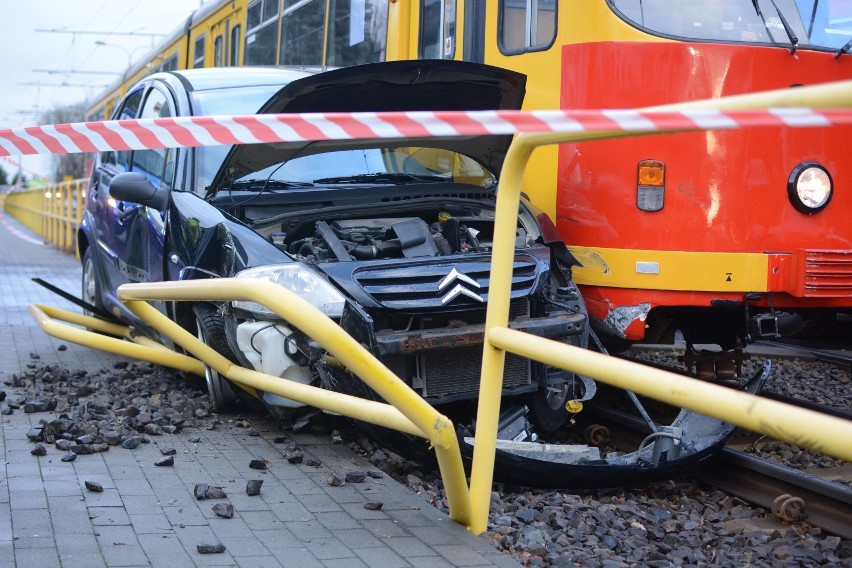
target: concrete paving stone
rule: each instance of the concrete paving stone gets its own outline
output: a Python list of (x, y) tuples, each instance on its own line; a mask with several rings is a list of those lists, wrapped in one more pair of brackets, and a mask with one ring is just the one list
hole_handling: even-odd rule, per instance
[[(372, 484), (368, 485), (371, 482), (366, 481), (360, 484), (350, 483), (337, 487), (327, 486), (325, 489), (326, 494), (331, 497), (334, 501), (343, 505), (348, 503), (363, 505), (364, 502), (371, 500), (381, 500), (380, 496), (373, 498), (372, 493), (369, 497), (365, 497), (365, 489), (372, 487)], [(327, 475), (322, 481), (327, 484)], [(358, 487), (364, 485), (366, 487)]]
[(156, 497), (153, 493), (143, 495), (127, 494), (119, 488), (119, 494), (122, 500), (123, 505), (129, 515), (145, 515), (159, 513), (161, 512), (162, 501)]
[[(24, 453), (27, 453), (27, 458), (19, 459), (14, 462), (7, 463), (6, 468), (6, 475), (11, 478), (16, 477), (39, 476), (41, 472), (38, 458), (28, 454), (35, 445), (31, 442), (27, 442), (27, 446)], [(16, 450), (10, 449), (11, 453)]]
[(414, 568), (452, 568), (455, 566), (442, 557), (436, 555), (434, 556), (408, 557), (407, 559), (410, 565)]
[(33, 476), (15, 476), (7, 478), (9, 491), (14, 493), (17, 492), (42, 491), (45, 487), (42, 479), (40, 475)]
[(438, 545), (432, 545), (436, 552), (447, 560), (452, 562), (457, 566), (479, 566), (488, 565), (492, 563), (482, 554), (463, 545), (449, 545), (442, 544)]
[(373, 567), (390, 568), (407, 568), (412, 565), (392, 550), (384, 547), (379, 548), (368, 548), (354, 549), (353, 552), (364, 562), (369, 566)]
[(26, 509), (47, 508), (47, 501), (45, 492), (43, 490), (39, 491), (15, 492), (10, 493), (10, 503), (12, 511)]
[(292, 549), (303, 548), (309, 544), (297, 538), (288, 530), (284, 527), (272, 530), (253, 530), (251, 535), (259, 540), (270, 553), (280, 558), (287, 559), (289, 554)]
[(165, 506), (163, 510), (172, 527), (180, 527), (181, 525), (190, 526), (207, 526), (210, 522), (197, 507), (179, 507)]
[(231, 519), (218, 518), (211, 521), (209, 525), (213, 532), (220, 538), (226, 537), (234, 537), (241, 538), (252, 537), (255, 533), (242, 518), (236, 516)]
[(15, 553), (13, 543), (10, 536), (10, 540), (0, 540), (0, 563), (10, 562), (14, 563)]
[(16, 552), (22, 549), (44, 548), (55, 549), (55, 539), (51, 529), (47, 529), (40, 532), (28, 531), (15, 532), (14, 541), (14, 547)]
[(252, 531), (263, 530), (269, 530), (280, 529), (286, 526), (286, 523), (277, 516), (274, 511), (247, 511), (241, 512), (240, 517)]
[[(344, 511), (353, 518), (359, 521), (370, 520), (387, 520), (391, 518), (388, 512), (383, 509), (373, 510), (365, 509), (363, 505), (366, 500), (362, 500), (355, 503), (344, 503), (341, 505)], [(381, 499), (375, 499), (375, 501), (381, 501)]]
[(98, 492), (86, 491), (84, 498), (89, 507), (123, 507), (123, 503), (120, 495), (117, 490), (117, 489), (104, 487), (104, 492)]
[(414, 537), (392, 537), (381, 540), (388, 546), (404, 558), (409, 559), (412, 557), (431, 556), (436, 555), (436, 551), (431, 547)]
[(158, 549), (155, 553), (148, 552), (147, 556), (150, 563), (150, 568), (195, 568), (196, 564), (182, 548), (179, 552), (172, 554), (161, 554)]
[[(295, 497), (290, 501), (279, 501), (274, 494), (271, 500), (268, 495), (271, 491), (267, 489), (266, 481), (262, 487), (260, 496), (250, 496), (245, 494), (245, 488), (243, 485), (242, 489), (228, 494), (228, 499), (234, 506), (236, 510), (241, 512), (254, 511), (272, 511), (272, 505), (269, 501), (276, 498), (275, 508), (288, 506), (284, 503), (291, 503), (295, 501)], [(278, 492), (279, 496), (282, 493)]]
[(179, 555), (185, 551), (183, 544), (174, 533), (164, 534), (158, 534), (150, 533), (148, 534), (137, 534), (139, 544), (145, 549), (148, 555)]
[(55, 538), (56, 547), (61, 556), (69, 554), (78, 554), (92, 552), (98, 550), (98, 544), (97, 537), (92, 533), (87, 534), (78, 534), (74, 535), (68, 534), (57, 534)]
[(324, 493), (322, 494), (316, 494), (298, 495), (297, 498), (302, 505), (311, 513), (338, 512), (342, 511), (341, 506), (335, 502), (331, 495)]
[(343, 559), (332, 559), (323, 561), (323, 566), (326, 568), (367, 568), (367, 566), (360, 558), (347, 558)]
[(20, 548), (16, 546), (15, 555), (15, 565), (21, 568), (29, 567), (48, 568), (61, 568), (59, 557), (56, 549), (51, 547), (43, 548)]
[(62, 568), (106, 568), (107, 564), (100, 552), (85, 552), (69, 554), (60, 553), (60, 560)]
[(234, 557), (245, 556), (266, 556), (271, 554), (259, 539), (253, 536), (220, 535), (216, 534), (217, 541), (225, 545), (228, 552)]
[(46, 509), (36, 509), (16, 510), (11, 512), (11, 521), (16, 531), (21, 530), (29, 532), (43, 530), (52, 530), (52, 524), (50, 510)]
[(423, 509), (413, 509), (409, 508), (401, 509), (395, 509), (389, 508), (386, 512), (388, 517), (397, 522), (411, 528), (434, 526), (435, 522), (433, 518), (423, 512)]
[(396, 522), (389, 520), (365, 520), (362, 522), (362, 526), (376, 536), (380, 538), (401, 537), (412, 536), (405, 527)]
[(344, 545), (342, 542), (335, 538), (318, 538), (310, 540), (310, 549), (313, 555), (322, 561), (345, 558), (356, 558), (354, 552)]
[[(76, 480), (66, 480), (62, 480), (45, 482), (45, 480), (41, 480), (49, 501), (53, 497), (82, 497), (82, 492), (81, 488)], [(89, 481), (97, 481), (87, 476), (85, 479)]]
[[(276, 556), (285, 568), (324, 568), (324, 563), (314, 556), (308, 548), (303, 547), (285, 549), (283, 555), (276, 553)], [(377, 566), (373, 568), (384, 568)], [(240, 562), (244, 557), (240, 557)]]
[(320, 538), (330, 538), (334, 534), (315, 520), (310, 520), (302, 522), (295, 521), (284, 523), (289, 531), (297, 538), (303, 540), (310, 540)]
[(97, 527), (106, 526), (130, 526), (131, 524), (129, 516), (123, 506), (118, 507), (89, 507), (89, 514), (92, 524)]
[(338, 530), (359, 528), (360, 526), (359, 522), (347, 513), (343, 511), (335, 511), (333, 512), (328, 512), (316, 513), (315, 516), (318, 522), (328, 529), (334, 532)]
[(279, 521), (288, 522), (302, 522), (308, 520), (313, 519), (313, 515), (299, 502), (286, 502), (282, 503), (271, 503), (270, 511)]
[(235, 559), (237, 561), (240, 568), (283, 568), (288, 568), (290, 564), (283, 564), (277, 560), (274, 556), (236, 556)]

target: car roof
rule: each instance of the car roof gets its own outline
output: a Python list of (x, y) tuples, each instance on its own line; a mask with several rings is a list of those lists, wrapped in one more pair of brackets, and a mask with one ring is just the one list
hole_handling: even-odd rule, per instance
[(171, 73), (180, 77), (187, 90), (196, 91), (223, 88), (268, 85), (277, 85), (282, 86), (296, 80), (319, 73), (321, 69), (317, 68), (301, 67), (297, 68), (291, 67), (258, 66), (254, 67), (243, 67), (205, 68), (172, 71)]

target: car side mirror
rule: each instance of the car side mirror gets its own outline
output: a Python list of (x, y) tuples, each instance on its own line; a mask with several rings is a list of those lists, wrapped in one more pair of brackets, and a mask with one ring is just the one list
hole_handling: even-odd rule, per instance
[(154, 187), (145, 175), (138, 172), (125, 172), (117, 175), (112, 179), (109, 185), (109, 191), (111, 196), (116, 199), (136, 203), (159, 210), (165, 209), (168, 201), (168, 194), (166, 190)]

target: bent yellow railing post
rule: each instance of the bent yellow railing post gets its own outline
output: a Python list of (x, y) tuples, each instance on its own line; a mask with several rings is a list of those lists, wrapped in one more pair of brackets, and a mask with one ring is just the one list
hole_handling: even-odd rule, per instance
[(495, 328), (488, 330), (488, 339), (494, 346), (531, 359), (588, 376), (607, 376), (606, 382), (657, 400), (662, 400), (677, 407), (685, 407), (750, 430), (763, 433), (823, 453), (852, 462), (852, 422), (780, 402), (762, 398), (722, 386), (682, 376), (671, 372), (655, 369), (566, 344), (538, 337), (507, 328)]
[[(497, 425), (499, 416), (505, 351), (521, 354), (532, 353), (531, 347), (545, 345), (559, 355), (559, 366), (629, 390), (621, 381), (609, 376), (607, 365), (599, 365), (579, 372), (575, 363), (576, 350), (566, 351), (568, 346), (519, 332), (508, 333), (508, 309), (510, 297), (515, 228), (523, 174), (528, 160), (534, 149), (543, 145), (645, 135), (640, 132), (609, 131), (593, 133), (518, 134), (512, 143), (503, 166), (498, 187), (488, 306), (486, 318), (480, 393), (470, 489), (473, 524), (470, 529), (477, 534), (486, 531), (495, 461)], [(706, 100), (642, 110), (736, 109), (796, 106), (819, 108), (852, 107), (852, 81), (836, 83), (798, 89), (786, 89), (719, 99)], [(815, 443), (813, 439), (785, 438), (786, 430), (780, 427), (784, 422), (780, 414), (787, 409), (763, 413), (780, 421), (769, 423), (742, 420), (746, 409), (740, 406), (741, 412), (719, 413), (719, 397), (735, 392), (714, 393), (717, 404), (709, 408), (678, 392), (655, 391), (660, 400), (694, 410), (699, 406), (705, 414), (765, 433), (776, 435), (795, 443)], [(649, 381), (663, 379), (661, 372), (637, 364), (627, 363), (634, 373), (639, 373)], [(852, 438), (852, 426), (835, 420), (831, 422), (833, 432), (842, 426), (849, 434), (839, 438), (845, 442)], [(777, 409), (774, 403), (764, 402), (762, 407)], [(833, 444), (831, 450), (841, 449)], [(657, 130), (654, 134), (666, 134)]]
[[(147, 361), (167, 367), (192, 373), (204, 377), (204, 365), (196, 359), (179, 354), (144, 338), (133, 338), (128, 327), (111, 323), (92, 317), (48, 306), (30, 304), (28, 310), (42, 330), (49, 335), (74, 343), (80, 344), (114, 354)], [(83, 326), (111, 335), (104, 335), (59, 323), (53, 320), (58, 320)]]
[[(386, 426), (428, 438), (434, 448), (447, 494), (451, 519), (471, 527), (470, 497), (457, 436), (452, 422), (437, 411), (332, 320), (314, 306), (297, 295), (273, 283), (230, 278), (224, 279), (121, 285), (117, 293), (127, 307), (147, 323), (231, 380), (335, 412), (361, 420)], [(250, 301), (262, 304), (315, 340), (392, 406), (275, 378), (234, 364), (146, 303), (153, 300), (178, 301)]]

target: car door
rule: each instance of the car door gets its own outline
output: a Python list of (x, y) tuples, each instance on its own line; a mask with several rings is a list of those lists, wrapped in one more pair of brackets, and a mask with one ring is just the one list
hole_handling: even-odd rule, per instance
[[(163, 246), (165, 230), (165, 210), (161, 211), (135, 203), (117, 200), (110, 196), (109, 186), (113, 176), (125, 171), (141, 172), (156, 186), (170, 190), (174, 179), (175, 150), (171, 149), (144, 150), (107, 152), (102, 155), (96, 174), (96, 207), (95, 220), (98, 248), (108, 285), (105, 295), (116, 305), (120, 305), (114, 292), (122, 283), (160, 281), (163, 277)], [(153, 118), (174, 116), (175, 105), (169, 92), (158, 84), (154, 84), (130, 94), (119, 109), (116, 118)]]
[[(109, 192), (109, 185), (114, 176), (130, 169), (132, 151), (108, 151), (100, 154), (90, 191), (93, 208), (93, 224), (95, 229), (96, 253), (99, 259), (105, 286), (103, 291), (105, 302), (112, 304), (116, 303), (115, 289), (124, 280), (121, 276), (124, 254), (119, 221), (124, 212), (125, 204), (114, 199)], [(141, 87), (128, 94), (113, 116), (113, 120), (134, 119), (138, 117), (145, 89)]]

